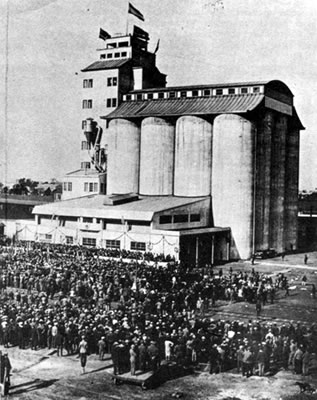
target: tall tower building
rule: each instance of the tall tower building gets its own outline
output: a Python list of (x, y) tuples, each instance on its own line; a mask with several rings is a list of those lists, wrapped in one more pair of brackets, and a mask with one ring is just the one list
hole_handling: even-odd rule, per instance
[(82, 70), (80, 75), (82, 91), (81, 106), (80, 163), (80, 169), (66, 175), (63, 182), (63, 200), (99, 193), (106, 194), (107, 128), (107, 124), (99, 117), (111, 112), (121, 104), (124, 95), (133, 90), (140, 90), (166, 86), (166, 75), (161, 73), (156, 66), (156, 55), (148, 50), (149, 33), (134, 25), (133, 34), (124, 35), (118, 34), (112, 37), (100, 28), (100, 38), (103, 42), (103, 46), (97, 50), (98, 60), (94, 62)]

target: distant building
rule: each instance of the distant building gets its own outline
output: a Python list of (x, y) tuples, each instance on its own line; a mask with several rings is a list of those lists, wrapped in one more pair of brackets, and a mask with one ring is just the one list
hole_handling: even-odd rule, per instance
[(293, 102), (293, 94), (285, 84), (279, 80), (170, 87), (165, 87), (166, 76), (157, 70), (155, 54), (149, 52), (147, 46), (149, 38), (147, 32), (135, 30), (133, 35), (106, 38), (103, 49), (98, 50), (99, 59), (83, 70), (81, 169), (65, 176), (62, 202), (34, 207), (36, 221), (31, 236), (48, 241), (170, 254), (193, 263), (213, 263), (231, 258), (249, 258), (254, 251), (269, 248), (279, 251), (297, 247), (298, 180), (299, 158), (299, 134), (303, 127), (297, 115)]

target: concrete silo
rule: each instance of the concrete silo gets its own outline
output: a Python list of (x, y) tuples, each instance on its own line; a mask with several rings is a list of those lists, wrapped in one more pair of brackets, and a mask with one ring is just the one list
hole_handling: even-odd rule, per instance
[(211, 178), (212, 136), (212, 125), (202, 118), (194, 116), (182, 116), (177, 120), (176, 127), (175, 154), (174, 196), (209, 196), (211, 192)]
[(287, 116), (282, 114), (277, 114), (275, 121), (275, 128), (273, 132), (272, 143), (271, 172), (271, 204), (270, 211), (270, 247), (280, 252), (284, 250), (284, 211), (285, 189), (285, 171), (286, 149), (286, 140), (288, 125)]
[(140, 147), (140, 129), (136, 123), (123, 119), (115, 119), (109, 122), (109, 128), (107, 133), (108, 139), (108, 155), (107, 178), (107, 194), (117, 193), (120, 194), (134, 192), (138, 193), (139, 185), (139, 169)]
[(140, 194), (147, 195), (172, 195), (173, 191), (174, 154), (175, 125), (165, 119), (154, 117), (150, 117), (143, 120), (141, 126), (141, 139), (140, 162)]
[(265, 249), (269, 249), (270, 227), (270, 210), (271, 174), (272, 139), (274, 127), (274, 115), (272, 110), (266, 110), (258, 125), (256, 145), (257, 144), (256, 162), (257, 166), (256, 187), (256, 206), (255, 211), (256, 215), (255, 220), (256, 220), (255, 231), (255, 250)]
[(254, 177), (254, 139), (255, 131), (253, 123), (248, 120), (237, 115), (229, 114), (224, 114), (216, 117), (214, 121), (213, 148), (212, 173), (212, 197), (214, 222), (216, 226), (231, 227), (232, 235), (231, 257), (244, 259), (249, 258), (252, 252), (253, 236), (253, 211), (254, 201), (253, 197)]
[(299, 129), (290, 128), (286, 137), (286, 148), (285, 177), (285, 219), (284, 242), (285, 250), (296, 249), (297, 245), (298, 219), (298, 185), (299, 175), (298, 171), (299, 159)]

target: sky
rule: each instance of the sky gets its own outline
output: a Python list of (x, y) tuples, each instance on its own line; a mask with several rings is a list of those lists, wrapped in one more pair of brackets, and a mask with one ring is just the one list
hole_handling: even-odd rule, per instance
[[(112, 34), (126, 32), (128, 0), (0, 0), (0, 182), (12, 182), (21, 177), (26, 177), (36, 180), (60, 179), (66, 173), (79, 168), (79, 136), (81, 132), (81, 81), (77, 72), (98, 59), (96, 49), (104, 43), (98, 38), (100, 27)], [(182, 0), (131, 0), (134, 6), (143, 13), (146, 21), (142, 22), (130, 16), (129, 25), (136, 23), (150, 34), (149, 50), (153, 52), (160, 38), (160, 46), (157, 55), (157, 64), (162, 73), (168, 74), (168, 86), (280, 79), (293, 91), (296, 110), (306, 130), (301, 133), (300, 150), (300, 188), (309, 190), (317, 187), (317, 62), (317, 0)], [(6, 18), (7, 4), (9, 4), (8, 22)], [(8, 36), (8, 48), (6, 48), (6, 32)]]

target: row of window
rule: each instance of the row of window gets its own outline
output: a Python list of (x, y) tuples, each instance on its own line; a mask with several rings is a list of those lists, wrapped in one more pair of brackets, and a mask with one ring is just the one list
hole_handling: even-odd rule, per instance
[[(140, 242), (132, 241), (130, 244), (130, 250), (139, 251), (146, 251), (146, 243), (144, 242)], [(106, 248), (111, 249), (119, 249), (121, 248), (121, 244), (119, 240), (106, 240)], [(94, 238), (90, 238), (84, 237), (82, 241), (83, 246), (96, 246), (96, 239)], [(67, 241), (67, 236), (66, 239)]]
[(125, 51), (121, 52), (119, 52), (103, 54), (100, 55), (100, 59), (104, 59), (121, 58), (121, 57), (123, 58), (127, 57), (127, 52)]
[(85, 182), (84, 185), (84, 192), (97, 192), (98, 190), (98, 183), (90, 182)]
[[(106, 105), (108, 108), (112, 108), (117, 107), (117, 99), (115, 98), (107, 98), (106, 101)], [(93, 101), (90, 99), (86, 99), (82, 101), (82, 108), (85, 109), (92, 109), (93, 105)], [(82, 123), (83, 130), (85, 128), (86, 124)]]
[(63, 185), (63, 191), (72, 191), (72, 182), (64, 182)]
[(133, 100), (150, 100), (155, 99), (178, 98), (193, 97), (204, 96), (206, 97), (214, 95), (224, 95), (228, 94), (230, 95), (237, 94), (260, 93), (260, 87), (252, 87), (233, 88), (223, 89), (221, 88), (212, 90), (212, 89), (197, 90), (187, 91), (173, 91), (167, 92), (147, 93), (139, 93), (135, 95), (128, 94), (123, 98), (128, 101)]
[(198, 222), (200, 221), (200, 214), (179, 214), (175, 215), (164, 215), (160, 216), (159, 220), (159, 224), (166, 224), (179, 223)]
[[(107, 86), (117, 86), (117, 81), (118, 83), (117, 77), (110, 77), (108, 78), (107, 79)], [(93, 79), (84, 79), (83, 82), (83, 88), (93, 88)]]

